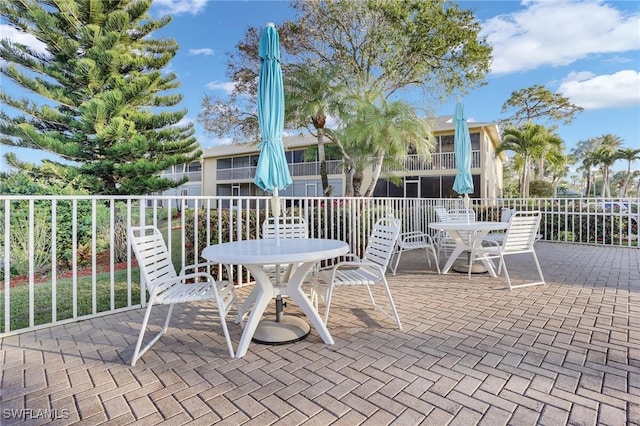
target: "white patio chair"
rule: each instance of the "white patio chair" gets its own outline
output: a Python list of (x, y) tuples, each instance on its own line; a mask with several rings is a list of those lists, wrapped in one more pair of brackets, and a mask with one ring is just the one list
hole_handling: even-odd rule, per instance
[[(331, 304), (331, 297), (337, 286), (366, 286), (373, 307), (381, 312), (396, 323), (397, 327), (401, 330), (402, 326), (385, 275), (386, 270), (392, 257), (401, 227), (401, 220), (390, 217), (386, 217), (378, 220), (375, 224), (369, 239), (362, 259), (354, 254), (349, 254), (345, 257), (352, 260), (342, 261), (330, 268), (318, 271), (318, 279), (312, 281), (313, 289), (319, 298), (325, 301), (325, 310), (324, 321), (327, 325)], [(377, 305), (371, 288), (374, 285), (382, 285), (388, 297), (391, 314)]]
[[(498, 275), (504, 267), (504, 269), (510, 290), (517, 288), (535, 285), (546, 285), (534, 246), (541, 219), (541, 213), (538, 211), (518, 211), (513, 214), (509, 222), (509, 226), (501, 243), (495, 241), (490, 239), (476, 239), (472, 248), (469, 264), (470, 269), (473, 262), (483, 260), (500, 259), (498, 270)], [(512, 285), (511, 279), (508, 272), (504, 258), (509, 255), (521, 254), (530, 253), (533, 257), (540, 280), (518, 285)], [(470, 271), (467, 277), (471, 277)]]
[[(264, 220), (262, 226), (262, 239), (275, 239), (277, 234), (279, 239), (300, 238), (309, 238), (309, 233), (308, 228), (305, 218), (298, 216), (282, 216), (278, 217), (270, 217)], [(275, 286), (279, 286), (288, 281), (289, 274), (292, 272), (292, 265), (277, 265), (265, 265), (263, 268), (267, 274), (275, 282)], [(235, 321), (237, 323), (242, 323), (243, 318), (247, 315), (254, 301), (255, 297), (254, 288), (238, 311)], [(282, 315), (282, 296), (278, 295), (276, 301), (276, 315)]]
[[(454, 222), (471, 223), (476, 221), (476, 212), (472, 209), (460, 208), (462, 209), (451, 209), (444, 214), (440, 213), (439, 216), (446, 219), (444, 222)], [(441, 256), (441, 251), (446, 255), (454, 250), (455, 246), (455, 242), (446, 231), (442, 231), (442, 234), (439, 235), (438, 244), (438, 255)], [(469, 240), (474, 237), (474, 233), (471, 232), (467, 233), (461, 233), (462, 237)]]
[[(262, 225), (262, 239), (275, 239), (277, 234), (278, 238), (282, 239), (299, 238), (308, 238), (309, 234), (308, 227), (305, 218), (298, 216), (284, 216), (280, 217), (270, 217), (265, 220)], [(290, 265), (265, 265), (265, 270), (267, 274), (275, 278), (277, 285), (281, 282), (283, 276), (288, 279), (287, 274), (291, 272)]]
[(430, 255), (433, 256), (438, 273), (440, 274), (440, 271), (438, 255), (436, 251), (436, 245), (430, 235), (417, 231), (400, 233), (393, 256), (395, 259), (395, 263), (392, 259), (389, 266), (394, 276), (395, 276), (402, 253), (408, 251), (421, 249), (425, 249), (428, 264), (431, 268), (431, 260)]
[[(453, 240), (446, 231), (438, 231), (435, 236), (435, 243), (437, 247), (437, 254), (440, 259), (443, 253), (446, 255), (452, 251), (455, 246), (455, 242)], [(449, 215), (447, 210), (442, 206), (436, 206), (433, 208), (436, 214), (436, 218), (438, 222), (449, 222)]]
[[(223, 332), (230, 356), (234, 358), (234, 352), (225, 319), (236, 299), (235, 289), (232, 283), (225, 281), (215, 281), (211, 275), (198, 270), (210, 264), (196, 264), (187, 266), (178, 275), (173, 265), (170, 254), (160, 231), (154, 226), (130, 227), (129, 232), (129, 239), (136, 256), (141, 275), (147, 287), (149, 298), (140, 332), (131, 362), (132, 367), (136, 364), (137, 360), (167, 331), (174, 304), (179, 303), (214, 300), (217, 307)], [(141, 349), (152, 307), (158, 304), (170, 304), (163, 328), (145, 347)]]

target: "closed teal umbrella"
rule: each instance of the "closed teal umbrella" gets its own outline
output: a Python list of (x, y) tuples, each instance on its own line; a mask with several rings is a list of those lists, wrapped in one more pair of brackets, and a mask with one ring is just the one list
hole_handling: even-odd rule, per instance
[(258, 54), (261, 60), (261, 65), (259, 75), (257, 109), (262, 139), (259, 146), (261, 150), (256, 169), (255, 184), (265, 191), (272, 192), (274, 196), (273, 203), (274, 216), (279, 216), (279, 208), (278, 191), (289, 186), (292, 182), (284, 152), (283, 139), (284, 117), (284, 92), (280, 57), (279, 36), (274, 24), (268, 23), (261, 35)]
[(470, 136), (462, 102), (457, 102), (453, 118), (455, 126), (454, 143), (454, 152), (457, 170), (453, 186), (453, 190), (465, 197), (465, 205), (468, 209), (469, 203), (468, 194), (474, 193), (474, 185), (471, 171), (472, 159), (472, 149)]

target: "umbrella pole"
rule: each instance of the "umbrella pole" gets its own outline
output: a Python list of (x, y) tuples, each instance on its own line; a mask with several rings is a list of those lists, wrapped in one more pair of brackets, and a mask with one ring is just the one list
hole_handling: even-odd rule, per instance
[(279, 191), (277, 187), (273, 191), (273, 195), (271, 201), (271, 207), (274, 217), (276, 218), (275, 223), (275, 242), (278, 246), (280, 242), (279, 239), (279, 222), (278, 218), (279, 218), (281, 213), (279, 196), (278, 195)]

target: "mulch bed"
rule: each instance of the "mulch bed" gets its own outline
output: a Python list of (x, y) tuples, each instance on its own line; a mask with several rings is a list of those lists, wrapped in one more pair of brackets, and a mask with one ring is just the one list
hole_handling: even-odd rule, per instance
[[(110, 271), (110, 260), (109, 253), (100, 253), (96, 259), (96, 273), (105, 273)], [(10, 278), (10, 286), (11, 288), (23, 285), (29, 283), (29, 275), (23, 275)], [(92, 275), (94, 272), (91, 265), (87, 266), (84, 266), (77, 270), (77, 276), (79, 277)], [(34, 277), (34, 283), (37, 284), (51, 281), (51, 277), (50, 274), (41, 274), (37, 273)], [(70, 268), (62, 271), (57, 271), (57, 280), (72, 278), (73, 272)], [(119, 271), (127, 268), (127, 262), (122, 262), (114, 264), (114, 271)], [(137, 262), (132, 259), (131, 264), (132, 267), (137, 267)]]

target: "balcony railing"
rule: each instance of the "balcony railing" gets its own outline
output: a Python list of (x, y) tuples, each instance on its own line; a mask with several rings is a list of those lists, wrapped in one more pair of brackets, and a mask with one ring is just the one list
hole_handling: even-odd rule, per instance
[[(442, 171), (452, 171), (456, 169), (455, 156), (453, 152), (433, 153), (430, 158), (418, 154), (403, 156), (398, 167), (385, 167), (383, 172)], [(252, 180), (255, 176), (256, 167), (236, 167), (238, 168), (218, 169), (216, 177), (218, 181)], [(302, 163), (294, 163), (288, 165), (291, 176), (320, 176), (319, 162), (304, 162)], [(327, 163), (327, 169), (329, 174), (342, 174), (342, 160), (329, 160)], [(472, 168), (481, 168), (480, 151), (475, 149), (472, 153)]]
[(189, 182), (200, 182), (202, 179), (202, 171), (194, 171), (192, 172), (169, 173), (162, 173), (162, 177), (170, 179), (177, 182), (181, 180), (185, 177), (187, 177)]
[[(154, 224), (164, 233), (168, 245), (173, 248), (176, 269), (201, 261), (200, 254), (204, 247), (218, 242), (258, 238), (260, 224), (271, 214), (269, 197), (168, 197), (32, 196), (0, 196), (0, 214), (5, 224), (0, 230), (0, 337), (21, 332), (138, 307), (145, 304), (146, 293), (127, 239), (127, 228), (133, 225)], [(638, 247), (638, 200), (566, 199), (546, 199), (471, 200), (479, 220), (499, 220), (501, 207), (543, 211), (540, 233), (546, 241)], [(392, 214), (402, 220), (404, 230), (429, 232), (428, 223), (436, 219), (433, 206), (442, 205), (447, 209), (461, 207), (461, 199), (282, 197), (284, 214), (303, 216), (310, 225), (310, 237), (323, 237), (343, 240), (350, 245), (352, 252), (360, 253), (375, 221), (381, 216)], [(230, 278), (239, 284), (251, 281), (249, 273), (241, 268)], [(210, 270), (216, 276), (222, 276), (224, 268), (218, 264)], [(606, 211), (608, 205), (625, 205), (625, 210)]]
[[(455, 156), (453, 152), (433, 153), (429, 159), (423, 155), (416, 154), (404, 156), (400, 162), (399, 167), (385, 167), (384, 172), (417, 171), (450, 171), (456, 169)], [(481, 167), (480, 154), (480, 150), (474, 150), (472, 153), (472, 168), (477, 168)]]
[[(237, 180), (250, 180), (255, 177), (256, 169), (255, 165), (250, 167), (241, 167), (225, 169), (218, 169), (217, 172), (216, 177), (218, 181)], [(302, 163), (296, 163), (288, 164), (288, 166), (291, 176), (320, 176), (320, 162), (304, 162)], [(342, 174), (342, 160), (327, 160), (327, 170), (328, 174)]]

